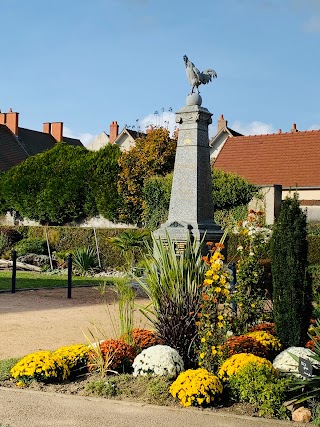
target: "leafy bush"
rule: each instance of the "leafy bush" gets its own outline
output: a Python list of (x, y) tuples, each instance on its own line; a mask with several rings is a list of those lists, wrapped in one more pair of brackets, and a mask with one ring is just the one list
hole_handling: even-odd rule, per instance
[(171, 173), (163, 177), (161, 176), (154, 176), (150, 178), (145, 182), (143, 191), (145, 202), (145, 222), (146, 226), (152, 230), (156, 229), (163, 223), (167, 220), (169, 208), (173, 175), (172, 173)]
[(47, 382), (55, 382), (65, 380), (70, 374), (69, 368), (64, 360), (58, 355), (56, 355), (49, 351), (41, 351), (27, 355), (21, 359), (11, 370), (12, 377), (16, 379), (18, 387), (28, 384), (33, 380)]
[(100, 347), (102, 354), (105, 359), (111, 358), (110, 369), (120, 372), (130, 372), (132, 369), (132, 365), (133, 361), (136, 356), (136, 351), (134, 347), (127, 344), (121, 339), (116, 340), (112, 339), (108, 339), (100, 343)]
[(176, 377), (180, 372), (184, 370), (184, 364), (182, 359), (176, 350), (166, 345), (155, 345), (144, 350), (134, 359), (133, 366), (134, 370), (133, 374), (134, 376), (143, 375), (156, 375), (163, 376)]
[(299, 201), (296, 193), (292, 198), (288, 197), (283, 201), (279, 216), (273, 230), (272, 242), (271, 246), (272, 252), (273, 303), (274, 318), (277, 336), (285, 346), (298, 346), (302, 345), (306, 342), (310, 316), (312, 311), (311, 301), (312, 295), (311, 282), (307, 273), (307, 252), (306, 215), (300, 208)]
[(87, 345), (79, 344), (73, 344), (75, 345), (65, 346), (60, 348), (53, 352), (54, 355), (61, 357), (68, 367), (71, 376), (76, 376), (87, 370), (88, 361), (90, 349)]
[(320, 235), (309, 235), (307, 236), (308, 248), (308, 263), (311, 264), (320, 264)]
[(221, 366), (218, 373), (219, 377), (224, 381), (228, 381), (232, 375), (236, 375), (239, 371), (241, 369), (249, 363), (254, 363), (258, 365), (264, 365), (273, 371), (276, 376), (276, 371), (273, 367), (271, 362), (264, 358), (259, 357), (252, 354), (244, 353), (240, 353), (232, 356), (226, 360)]
[(76, 271), (80, 272), (81, 276), (89, 273), (93, 273), (98, 268), (98, 264), (97, 255), (94, 249), (90, 247), (87, 247), (83, 248), (78, 248), (73, 251), (73, 266), (75, 267)]
[(34, 253), (39, 255), (46, 254), (47, 254), (47, 241), (39, 238), (25, 238), (27, 239), (23, 239), (16, 244), (15, 244), (14, 248), (16, 251), (18, 256), (22, 256), (27, 254), (30, 253)]
[(170, 387), (170, 392), (174, 398), (178, 398), (182, 406), (186, 407), (191, 406), (207, 406), (216, 401), (223, 391), (223, 387), (219, 379), (213, 374), (202, 368), (194, 370), (190, 369), (180, 374)]
[(238, 336), (233, 336), (228, 338), (222, 347), (222, 351), (227, 354), (227, 358), (235, 354), (242, 353), (250, 353), (263, 358), (269, 359), (270, 356), (268, 350), (265, 345), (264, 345), (257, 340), (249, 336), (245, 335)]
[(7, 249), (9, 245), (9, 241), (7, 237), (4, 233), (0, 232), (0, 255)]
[(273, 369), (266, 365), (259, 365), (255, 363), (248, 363), (234, 375), (230, 377), (229, 384), (229, 388), (234, 398), (241, 402), (247, 402), (253, 405), (259, 411), (259, 416), (270, 416), (278, 418), (283, 418), (287, 419), (287, 409), (282, 405), (285, 400), (289, 381), (286, 379), (278, 379)]

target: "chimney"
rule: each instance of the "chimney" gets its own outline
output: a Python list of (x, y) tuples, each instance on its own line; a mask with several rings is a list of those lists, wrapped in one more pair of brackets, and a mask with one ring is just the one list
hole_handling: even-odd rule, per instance
[(55, 139), (58, 142), (62, 142), (63, 140), (63, 123), (61, 122), (54, 122), (52, 123), (51, 124), (51, 134)]
[(298, 132), (296, 125), (296, 123), (293, 123), (291, 130), (291, 134), (292, 133)]
[(278, 132), (278, 134), (282, 134), (282, 129), (279, 129)]
[(43, 133), (51, 134), (51, 123), (47, 122), (48, 123), (43, 123)]
[(219, 133), (223, 128), (227, 127), (227, 122), (228, 124), (227, 120), (225, 120), (223, 115), (221, 115), (217, 123), (218, 123), (218, 128), (217, 133)]
[(119, 127), (117, 121), (113, 121), (110, 125), (110, 131), (109, 140), (112, 145), (116, 139), (118, 135)]
[(15, 135), (18, 135), (18, 119), (19, 113), (15, 112), (12, 111), (12, 108), (11, 107), (8, 113), (0, 113), (0, 122), (1, 124), (5, 124)]

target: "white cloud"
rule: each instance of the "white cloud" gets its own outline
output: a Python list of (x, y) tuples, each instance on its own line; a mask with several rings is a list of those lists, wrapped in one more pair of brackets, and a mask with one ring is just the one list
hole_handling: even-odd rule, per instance
[(239, 121), (235, 121), (230, 127), (231, 128), (235, 131), (236, 131), (244, 135), (253, 135), (268, 134), (275, 133), (275, 129), (273, 128), (272, 124), (269, 124), (258, 121), (254, 121), (249, 123), (243, 123)]
[(175, 113), (167, 111), (162, 112), (161, 110), (156, 114), (150, 114), (143, 118), (144, 119), (139, 120), (138, 125), (140, 128), (141, 132), (145, 132), (147, 128), (151, 125), (154, 127), (161, 127), (166, 128), (169, 130), (170, 134), (172, 134), (177, 126), (175, 122)]
[(69, 128), (65, 126), (64, 125), (63, 132), (64, 136), (72, 138), (78, 139), (86, 146), (91, 143), (96, 136), (89, 133), (76, 133)]
[(308, 19), (304, 24), (304, 30), (308, 32), (320, 32), (320, 15), (318, 16), (314, 16)]
[(315, 124), (311, 126), (308, 130), (320, 130), (320, 124)]

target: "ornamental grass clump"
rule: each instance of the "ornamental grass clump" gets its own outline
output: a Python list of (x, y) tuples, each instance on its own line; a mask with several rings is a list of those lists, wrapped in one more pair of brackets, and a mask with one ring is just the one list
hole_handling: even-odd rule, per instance
[(183, 407), (195, 406), (208, 406), (217, 401), (223, 390), (222, 384), (218, 377), (202, 368), (199, 368), (195, 370), (190, 369), (180, 374), (170, 387), (169, 391), (173, 397), (178, 399)]
[(133, 374), (134, 376), (143, 375), (151, 375), (168, 376), (173, 378), (177, 377), (178, 374), (184, 370), (184, 363), (181, 357), (176, 350), (168, 346), (164, 345), (157, 345), (148, 348), (142, 351), (135, 359), (133, 363), (133, 367), (134, 371)]
[(21, 359), (10, 371), (13, 378), (17, 380), (17, 386), (24, 386), (34, 380), (40, 382), (56, 382), (67, 379), (70, 374), (70, 371), (66, 363), (61, 356), (55, 354), (49, 351), (41, 351), (27, 355)]
[(239, 336), (233, 336), (228, 338), (225, 342), (222, 347), (222, 352), (229, 357), (235, 354), (244, 353), (250, 353), (260, 357), (266, 358), (268, 359), (270, 357), (269, 352), (265, 345), (261, 344), (258, 340), (246, 335), (241, 335)]
[(264, 358), (259, 357), (252, 354), (244, 353), (240, 353), (232, 356), (225, 361), (220, 368), (218, 374), (220, 378), (224, 381), (229, 381), (230, 377), (237, 374), (239, 370), (245, 366), (249, 363), (255, 363), (258, 365), (265, 365), (271, 369), (277, 376), (277, 370), (273, 368), (273, 366), (271, 362)]
[(109, 339), (100, 343), (100, 347), (102, 355), (108, 362), (109, 369), (114, 370), (121, 373), (130, 372), (132, 369), (132, 365), (133, 361), (137, 354), (136, 349), (132, 346), (126, 343), (121, 339), (116, 340), (114, 339)]
[(199, 341), (199, 353), (198, 365), (213, 372), (219, 364), (219, 359), (222, 355), (221, 346), (225, 340), (227, 333), (230, 328), (230, 283), (232, 278), (231, 272), (223, 262), (224, 256), (220, 253), (223, 247), (222, 243), (217, 243), (214, 247), (212, 243), (207, 243), (214, 248), (210, 249), (211, 255), (203, 259), (210, 266), (205, 275), (205, 279), (200, 287), (201, 293), (201, 310), (198, 314), (198, 319), (196, 323), (198, 327)]
[(73, 344), (75, 345), (65, 346), (60, 348), (53, 352), (53, 354), (59, 356), (64, 360), (68, 367), (71, 376), (76, 376), (87, 370), (88, 360), (90, 351), (89, 346), (81, 344)]

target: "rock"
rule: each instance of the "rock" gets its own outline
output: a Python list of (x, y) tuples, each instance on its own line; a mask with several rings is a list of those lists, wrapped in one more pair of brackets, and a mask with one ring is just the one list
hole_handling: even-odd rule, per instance
[(304, 407), (301, 407), (292, 412), (292, 421), (297, 422), (301, 422), (306, 423), (310, 422), (311, 418), (311, 411), (308, 409)]
[[(49, 256), (45, 255), (41, 255), (30, 253), (29, 254), (22, 256), (18, 257), (17, 260), (19, 262), (26, 263), (32, 265), (34, 265), (40, 267), (46, 266), (50, 266), (50, 261)], [(54, 256), (52, 260), (53, 264), (53, 268), (56, 268), (57, 264), (57, 262)]]

